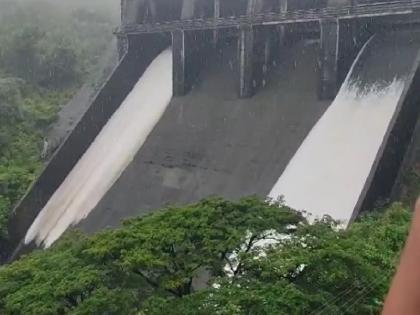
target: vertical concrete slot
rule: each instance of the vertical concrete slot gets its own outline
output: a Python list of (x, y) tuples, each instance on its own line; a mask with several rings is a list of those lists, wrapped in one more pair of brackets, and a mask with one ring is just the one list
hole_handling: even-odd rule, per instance
[(253, 72), (254, 50), (254, 31), (252, 27), (245, 27), (240, 30), (239, 45), (239, 84), (239, 96), (242, 98), (252, 97), (254, 90), (253, 78), (254, 70)]
[(338, 87), (338, 62), (339, 24), (336, 19), (320, 20), (321, 35), (320, 68), (321, 66), (320, 76), (321, 74), (320, 83), (320, 90), (319, 95), (322, 100), (334, 99), (337, 93)]

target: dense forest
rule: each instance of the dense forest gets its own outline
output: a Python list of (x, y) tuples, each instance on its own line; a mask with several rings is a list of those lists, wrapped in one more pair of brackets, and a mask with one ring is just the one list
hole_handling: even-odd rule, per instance
[(6, 237), (5, 223), (13, 206), (22, 196), (32, 181), (36, 178), (43, 166), (42, 154), (44, 134), (55, 120), (60, 108), (84, 82), (89, 79), (101, 55), (113, 38), (112, 29), (118, 24), (119, 2), (112, 0), (84, 1), (0, 0), (0, 237)]
[[(408, 231), (411, 218), (410, 206), (420, 189), (420, 171), (407, 174), (401, 202), (383, 207), (364, 215), (347, 230), (340, 229), (340, 224), (327, 217), (310, 225), (300, 213), (281, 204), (249, 198), (234, 202), (216, 198), (181, 207), (167, 207), (145, 217), (128, 220), (119, 228), (88, 236), (78, 231), (70, 231), (50, 249), (31, 253), (12, 264), (0, 268), (0, 314), (24, 315), (87, 314), (136, 314), (140, 315), (177, 314), (229, 315), (242, 314), (377, 314), (381, 307)], [(57, 119), (57, 113), (81, 85), (91, 80), (97, 70), (98, 60), (113, 38), (112, 31), (119, 18), (119, 0), (0, 0), (0, 238), (7, 238), (7, 220), (13, 207), (41, 171), (46, 160), (42, 153), (45, 134)]]

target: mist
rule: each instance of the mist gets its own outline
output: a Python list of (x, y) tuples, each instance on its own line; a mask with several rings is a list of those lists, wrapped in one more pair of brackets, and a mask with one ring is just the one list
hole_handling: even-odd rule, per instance
[(120, 0), (0, 0), (0, 19), (7, 19), (8, 16), (16, 14), (23, 10), (46, 10), (50, 13), (55, 13), (59, 15), (64, 15), (71, 16), (76, 11), (81, 9), (109, 17), (117, 26), (120, 20)]

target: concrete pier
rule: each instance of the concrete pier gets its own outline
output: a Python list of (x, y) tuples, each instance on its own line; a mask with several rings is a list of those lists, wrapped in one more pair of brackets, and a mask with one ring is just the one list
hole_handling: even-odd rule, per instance
[[(278, 25), (279, 35), (279, 45), (282, 46), (283, 46), (285, 42), (286, 32), (286, 25), (280, 25), (279, 27)], [(288, 0), (279, 0), (279, 9), (280, 13), (286, 13), (288, 10)]]
[(240, 33), (238, 43), (238, 50), (239, 96), (242, 98), (252, 97), (260, 87), (264, 87), (268, 79), (267, 76), (274, 59), (278, 59), (279, 46), (278, 33), (278, 29), (275, 27), (258, 27), (254, 28), (250, 27), (245, 27), (240, 30)]
[[(221, 14), (220, 0), (214, 0), (213, 7), (213, 13), (215, 21), (215, 25), (217, 19), (220, 18)], [(216, 30), (213, 30), (213, 46), (216, 47), (218, 40), (218, 30), (214, 29)]]
[(195, 11), (196, 7), (196, 0), (184, 0), (183, 3), (181, 14), (181, 19), (192, 19), (194, 16)]
[(320, 20), (321, 36), (320, 67), (320, 88), (319, 95), (321, 99), (333, 99), (336, 95), (338, 88), (338, 60), (339, 54), (338, 50), (339, 46), (338, 44), (339, 38), (339, 24), (337, 19)]
[(254, 31), (252, 27), (245, 27), (240, 30), (239, 45), (238, 43), (239, 49), (238, 63), (239, 69), (239, 96), (242, 98), (251, 97), (254, 92), (254, 81), (253, 77), (254, 73), (253, 69), (254, 53)]
[(211, 31), (187, 31), (177, 30), (172, 32), (173, 67), (173, 96), (183, 96), (187, 94), (195, 83), (205, 61), (205, 56), (211, 52)]
[(185, 95), (187, 91), (186, 82), (186, 58), (189, 58), (185, 55), (188, 53), (186, 49), (186, 35), (184, 31), (178, 30), (173, 32), (172, 33), (172, 38), (173, 60), (173, 92), (174, 96), (181, 96)]
[[(261, 85), (264, 79), (264, 75), (267, 71), (267, 65), (269, 57), (270, 59), (272, 46), (270, 34), (272, 30), (271, 29), (265, 30), (260, 29), (258, 30), (250, 26), (241, 28), (238, 43), (239, 88), (239, 97), (244, 98), (251, 97), (255, 92), (256, 88)], [(248, 0), (247, 9), (247, 15), (254, 15), (262, 12), (264, 7), (264, 0)], [(258, 43), (254, 40), (259, 39)]]
[(248, 0), (247, 11), (247, 15), (254, 15), (263, 11), (264, 5), (264, 0)]

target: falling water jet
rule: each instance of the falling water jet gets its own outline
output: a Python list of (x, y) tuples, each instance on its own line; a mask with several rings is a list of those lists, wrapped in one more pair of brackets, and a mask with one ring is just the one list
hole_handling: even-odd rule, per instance
[(160, 54), (151, 64), (122, 104), (114, 114), (76, 165), (42, 210), (26, 234), (25, 243), (27, 244), (35, 240), (38, 245), (43, 243), (46, 248), (56, 241), (68, 227), (76, 225), (88, 215), (117, 180), (142, 146), (146, 139), (165, 111), (172, 97), (172, 51), (168, 49)]
[[(398, 47), (388, 47), (387, 56), (381, 49), (381, 39), (374, 37), (366, 43), (356, 59), (343, 85), (334, 101), (308, 135), (270, 192), (269, 197), (275, 200), (282, 196), (284, 201), (287, 205), (296, 209), (303, 210), (312, 215), (312, 219), (328, 215), (346, 225), (352, 216), (376, 158), (404, 90), (411, 64), (410, 60), (399, 63)], [(375, 52), (381, 52), (381, 58), (376, 57)], [(413, 45), (414, 51), (418, 52), (418, 45)]]

